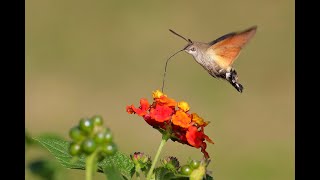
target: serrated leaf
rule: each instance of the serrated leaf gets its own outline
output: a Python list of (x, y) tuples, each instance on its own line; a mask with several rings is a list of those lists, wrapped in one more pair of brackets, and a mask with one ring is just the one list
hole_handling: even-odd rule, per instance
[(30, 135), (26, 130), (25, 132), (25, 145), (33, 145), (34, 144), (34, 140), (33, 140)]
[(62, 165), (67, 168), (74, 169), (85, 169), (85, 161), (80, 159), (79, 161), (75, 162), (73, 162), (71, 161), (72, 157), (68, 152), (69, 145), (70, 143), (58, 137), (43, 135), (45, 136), (40, 136), (36, 138), (33, 138), (46, 148), (53, 154), (55, 158), (57, 158)]
[(105, 159), (98, 163), (98, 165), (99, 169), (103, 169), (102, 170), (108, 167), (114, 167), (118, 169), (122, 175), (126, 177), (126, 178), (130, 180), (134, 173), (134, 164), (130, 158), (130, 157), (118, 151), (112, 156), (107, 156)]
[[(37, 141), (52, 153), (59, 161), (64, 167), (72, 169), (80, 169), (84, 170), (85, 168), (85, 158), (84, 156), (80, 156), (76, 162), (73, 162), (73, 157), (70, 155), (68, 149), (70, 144), (71, 143), (66, 141), (61, 138), (54, 136), (50, 136), (44, 135), (46, 136), (40, 136), (36, 138), (32, 138)], [(113, 167), (118, 169), (122, 175), (128, 179), (131, 179), (134, 173), (134, 165), (130, 158), (126, 155), (118, 151), (114, 154), (116, 155), (106, 157), (105, 159), (98, 163), (98, 172), (103, 172), (104, 169), (108, 167)]]
[[(182, 177), (177, 177), (173, 172), (168, 169), (163, 167), (158, 167), (160, 168), (156, 168), (155, 171), (155, 180), (166, 180), (175, 179), (179, 179)], [(186, 179), (188, 179), (187, 177)]]
[(107, 180), (125, 180), (121, 174), (118, 170), (119, 169), (110, 166), (109, 168), (109, 166), (103, 169), (103, 170), (107, 178)]
[(52, 180), (56, 179), (57, 173), (58, 173), (60, 169), (57, 163), (46, 159), (37, 159), (39, 160), (34, 160), (29, 163), (28, 166), (29, 169), (31, 173), (37, 176), (47, 180)]

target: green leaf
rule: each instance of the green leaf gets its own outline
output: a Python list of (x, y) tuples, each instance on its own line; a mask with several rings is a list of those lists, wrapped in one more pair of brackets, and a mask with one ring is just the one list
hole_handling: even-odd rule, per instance
[(168, 169), (163, 167), (159, 167), (155, 169), (155, 180), (163, 180), (178, 179), (185, 180), (189, 179), (188, 177), (184, 177), (178, 176)]
[[(155, 180), (189, 180), (189, 176), (184, 175), (180, 174), (176, 174), (171, 171), (168, 169), (164, 167), (159, 167), (155, 169)], [(213, 177), (209, 176), (211, 175), (206, 174), (206, 176), (205, 180), (213, 180)]]
[[(66, 141), (61, 138), (54, 136), (43, 135), (33, 139), (37, 141), (51, 152), (59, 161), (64, 167), (72, 169), (80, 169), (84, 170), (85, 168), (85, 156), (80, 156), (76, 162), (72, 161), (75, 159), (69, 154), (68, 149), (70, 144), (71, 143)], [(103, 172), (103, 170), (109, 167), (112, 167), (118, 169), (121, 174), (128, 179), (131, 179), (134, 173), (134, 165), (129, 156), (126, 155), (118, 151), (112, 156), (107, 156), (105, 159), (98, 163), (98, 172)]]
[(25, 130), (25, 145), (28, 146), (36, 144), (35, 143), (35, 142), (31, 137), (29, 133), (28, 134), (27, 130)]
[[(155, 169), (155, 180), (189, 180), (190, 177), (185, 175), (179, 174), (177, 174), (171, 171), (171, 170), (164, 167), (159, 167)], [(206, 180), (213, 180), (213, 177), (209, 176), (211, 175), (206, 174), (206, 178), (203, 179)]]
[(98, 163), (98, 168), (104, 170), (102, 169), (113, 167), (118, 169), (122, 175), (126, 177), (127, 179), (131, 179), (134, 173), (134, 164), (130, 158), (130, 157), (118, 151), (112, 156), (107, 156), (105, 159)]
[(107, 180), (125, 180), (121, 174), (118, 170), (117, 168), (109, 166), (108, 166), (102, 170), (104, 171), (104, 172), (107, 178)]
[(28, 167), (31, 173), (45, 180), (52, 180), (57, 179), (57, 174), (60, 170), (59, 166), (58, 165), (52, 161), (44, 159), (39, 159), (33, 161), (28, 164)]
[(81, 157), (78, 161), (74, 162), (70, 161), (72, 160), (72, 156), (70, 155), (68, 151), (69, 145), (70, 143), (66, 141), (61, 138), (54, 136), (48, 135), (43, 135), (33, 139), (37, 141), (46, 148), (53, 154), (55, 158), (57, 158), (62, 165), (67, 168), (74, 169), (85, 169), (85, 162), (84, 157)]

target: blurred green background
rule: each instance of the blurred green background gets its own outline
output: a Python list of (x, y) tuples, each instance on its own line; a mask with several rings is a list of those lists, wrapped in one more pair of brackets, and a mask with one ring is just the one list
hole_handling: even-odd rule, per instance
[[(234, 65), (238, 73), (240, 82), (244, 85), (244, 91), (241, 95), (227, 82), (213, 78), (186, 53), (181, 53), (169, 62), (165, 92), (174, 99), (187, 101), (191, 106), (191, 110), (212, 123), (206, 128), (206, 132), (216, 144), (209, 144), (207, 149), (212, 159), (209, 167), (215, 179), (224, 180), (287, 180), (294, 179), (294, 32), (294, 1), (286, 0), (279, 1), (273, 0), (258, 1), (254, 0), (230, 1), (185, 1), (181, 0), (171, 1), (118, 1), (98, 0), (90, 1), (34, 0), (26, 2), (26, 110), (26, 128), (33, 137), (46, 132), (56, 133), (68, 139), (68, 129), (78, 123), (80, 118), (99, 114), (104, 117), (106, 125), (110, 127), (114, 133), (116, 142), (120, 150), (128, 154), (138, 151), (145, 152), (153, 157), (160, 142), (161, 134), (150, 127), (138, 116), (130, 115), (125, 112), (126, 105), (138, 104), (141, 96), (152, 100), (151, 91), (161, 88), (165, 61), (171, 54), (185, 46), (186, 42), (169, 32), (170, 28), (192, 40), (209, 42), (229, 32), (243, 30), (253, 25), (258, 25), (257, 34), (244, 49)], [(201, 150), (168, 141), (161, 156), (174, 155), (184, 164), (190, 157), (200, 159), (202, 155)], [(26, 149), (26, 163), (35, 157), (52, 157), (48, 152)], [(66, 170), (69, 179), (80, 178), (84, 179), (84, 171)], [(36, 179), (27, 172), (26, 179)], [(105, 179), (103, 175), (96, 175), (95, 179)]]

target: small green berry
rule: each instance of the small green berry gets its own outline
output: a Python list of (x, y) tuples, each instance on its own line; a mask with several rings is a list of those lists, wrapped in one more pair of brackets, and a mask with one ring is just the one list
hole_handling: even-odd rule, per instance
[(74, 126), (76, 127), (71, 128), (69, 132), (69, 135), (71, 139), (77, 142), (81, 141), (83, 137), (82, 133), (81, 132), (81, 131), (78, 126)]
[(105, 140), (105, 133), (103, 132), (98, 132), (96, 135), (95, 133), (94, 140), (97, 144), (100, 144), (104, 142)]
[(106, 155), (111, 156), (109, 155), (114, 155), (117, 150), (117, 146), (113, 143), (109, 143), (107, 144), (106, 144), (102, 146), (102, 150)]
[(200, 161), (194, 160), (192, 160), (189, 164), (190, 168), (193, 169), (197, 169), (200, 165)]
[(192, 170), (189, 165), (185, 165), (181, 167), (181, 173), (184, 175), (190, 175), (192, 172)]
[(91, 118), (91, 119), (95, 127), (96, 126), (102, 126), (103, 124), (103, 118), (101, 116), (97, 115), (96, 115)]
[(96, 144), (94, 140), (89, 138), (84, 141), (83, 142), (81, 146), (81, 147), (84, 153), (85, 152), (86, 154), (90, 154), (96, 150)]
[(108, 131), (104, 133), (104, 142), (108, 143), (112, 142), (113, 138), (113, 136), (111, 132), (112, 131)]
[(74, 142), (70, 144), (69, 149), (69, 153), (73, 156), (79, 155), (81, 151), (81, 147), (80, 144), (74, 143)]
[(92, 132), (93, 128), (93, 124), (91, 120), (89, 119), (84, 119), (84, 118), (80, 120), (79, 127), (82, 132), (83, 130), (83, 132), (88, 134)]

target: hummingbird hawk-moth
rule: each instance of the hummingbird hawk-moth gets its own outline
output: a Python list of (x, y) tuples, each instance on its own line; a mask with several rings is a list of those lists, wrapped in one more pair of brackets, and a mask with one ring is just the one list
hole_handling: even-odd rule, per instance
[(243, 91), (243, 87), (238, 81), (238, 76), (235, 70), (232, 65), (239, 55), (241, 50), (249, 41), (255, 34), (257, 29), (257, 25), (240, 32), (234, 32), (224, 35), (213, 41), (206, 43), (193, 41), (182, 36), (170, 29), (169, 30), (174, 34), (180, 37), (188, 42), (188, 44), (184, 48), (173, 55), (167, 60), (166, 67), (169, 59), (179, 52), (184, 51), (193, 56), (197, 63), (199, 63), (209, 74), (215, 78), (220, 78), (226, 80), (241, 93)]

